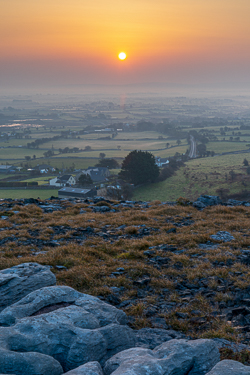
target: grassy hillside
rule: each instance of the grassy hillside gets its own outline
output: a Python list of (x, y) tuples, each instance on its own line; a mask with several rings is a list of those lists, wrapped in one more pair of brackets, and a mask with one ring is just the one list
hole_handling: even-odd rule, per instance
[[(219, 188), (224, 188), (229, 190), (229, 195), (245, 189), (250, 189), (250, 181), (249, 177), (246, 173), (246, 167), (243, 167), (243, 160), (245, 158), (250, 160), (250, 153), (244, 154), (232, 154), (206, 158), (202, 158), (191, 160), (185, 163), (185, 166), (181, 168), (170, 178), (162, 182), (151, 184), (135, 189), (134, 195), (134, 199), (148, 201), (150, 201), (158, 199), (162, 201), (172, 201), (177, 199), (180, 197), (185, 197), (192, 200), (197, 198), (200, 194), (212, 194), (216, 195), (216, 190)], [(233, 182), (230, 176), (230, 171), (234, 171), (237, 175), (236, 179)]]

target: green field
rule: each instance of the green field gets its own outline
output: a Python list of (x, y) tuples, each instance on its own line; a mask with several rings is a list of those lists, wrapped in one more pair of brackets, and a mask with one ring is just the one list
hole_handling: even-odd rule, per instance
[(34, 198), (47, 199), (53, 196), (57, 197), (58, 195), (58, 190), (56, 189), (41, 189), (37, 190), (33, 189), (0, 189), (0, 199), (9, 198), (13, 199), (30, 198)]
[(65, 156), (61, 156), (50, 158), (41, 159), (29, 162), (33, 167), (37, 165), (38, 164), (49, 164), (55, 168), (58, 168), (59, 170), (67, 168), (80, 169), (85, 169), (98, 163), (99, 159), (98, 157), (94, 158), (83, 158), (77, 157), (73, 154), (74, 156), (70, 157), (65, 154)]
[(213, 151), (217, 154), (218, 152), (218, 154), (226, 152), (232, 152), (242, 150), (247, 150), (248, 148), (245, 142), (239, 142), (231, 141), (233, 142), (227, 141), (222, 141), (220, 142), (209, 142), (207, 145), (207, 150), (209, 151)]
[[(202, 158), (191, 160), (185, 163), (185, 166), (179, 169), (175, 174), (175, 175), (162, 182), (151, 184), (135, 189), (133, 199), (147, 201), (157, 200), (166, 201), (173, 201), (181, 197), (185, 197), (189, 199), (195, 199), (202, 194), (219, 195), (216, 191), (219, 188), (229, 189), (229, 193), (232, 194), (246, 189), (250, 189), (250, 180), (246, 173), (246, 168), (242, 165), (244, 158), (248, 159), (250, 163), (250, 154), (246, 154), (226, 155), (206, 158)], [(232, 170), (239, 175), (236, 180), (232, 182), (229, 173)]]
[(11, 164), (11, 161), (15, 159), (20, 160), (24, 160), (25, 162), (25, 156), (29, 156), (32, 158), (34, 154), (37, 157), (43, 157), (43, 154), (44, 150), (37, 149), (17, 148), (19, 147), (11, 148), (13, 147), (8, 147), (6, 148), (0, 148), (0, 160), (3, 160), (10, 161), (9, 164)]

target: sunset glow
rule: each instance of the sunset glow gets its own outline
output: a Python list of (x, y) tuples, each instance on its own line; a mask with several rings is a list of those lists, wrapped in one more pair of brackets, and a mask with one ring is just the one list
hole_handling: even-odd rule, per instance
[[(249, 67), (250, 63), (250, 0), (212, 0), (208, 1), (192, 0), (138, 0), (116, 1), (108, 0), (104, 3), (100, 0), (94, 2), (74, 0), (45, 0), (41, 2), (30, 0), (10, 0), (1, 3), (0, 46), (1, 50), (0, 61), (0, 74), (1, 84), (10, 85), (28, 83), (37, 84), (41, 82), (71, 84), (94, 84), (98, 83), (117, 84), (133, 82), (136, 78), (137, 82), (169, 82), (184, 83), (207, 82), (250, 81)], [(114, 58), (122, 45), (130, 57), (125, 66), (119, 64), (119, 60)], [(120, 67), (126, 68), (121, 75)]]

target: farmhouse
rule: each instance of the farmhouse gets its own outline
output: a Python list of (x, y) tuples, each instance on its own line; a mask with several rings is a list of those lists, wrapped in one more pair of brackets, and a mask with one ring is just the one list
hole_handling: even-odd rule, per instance
[(62, 186), (68, 186), (75, 185), (76, 183), (76, 179), (71, 175), (65, 175), (57, 177), (53, 179), (52, 179), (49, 181), (50, 185), (55, 186), (61, 187)]
[(95, 189), (88, 189), (72, 188), (67, 187), (60, 189), (58, 192), (58, 197), (61, 198), (70, 198), (68, 197), (77, 198), (82, 198), (93, 197), (97, 195), (97, 190)]
[(82, 171), (77, 177), (78, 178), (79, 178), (81, 174), (89, 175), (91, 178), (93, 182), (99, 182), (103, 181), (108, 177), (110, 176), (110, 172), (108, 168), (104, 167), (88, 167), (88, 169)]
[(155, 157), (155, 162), (158, 167), (162, 167), (167, 165), (169, 162), (168, 158)]

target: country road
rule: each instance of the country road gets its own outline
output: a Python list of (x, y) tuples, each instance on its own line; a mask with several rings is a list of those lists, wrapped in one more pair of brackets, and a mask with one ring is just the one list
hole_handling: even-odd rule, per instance
[(192, 158), (196, 158), (196, 143), (194, 138), (191, 134), (190, 137), (191, 144), (190, 142), (190, 148), (189, 157)]

